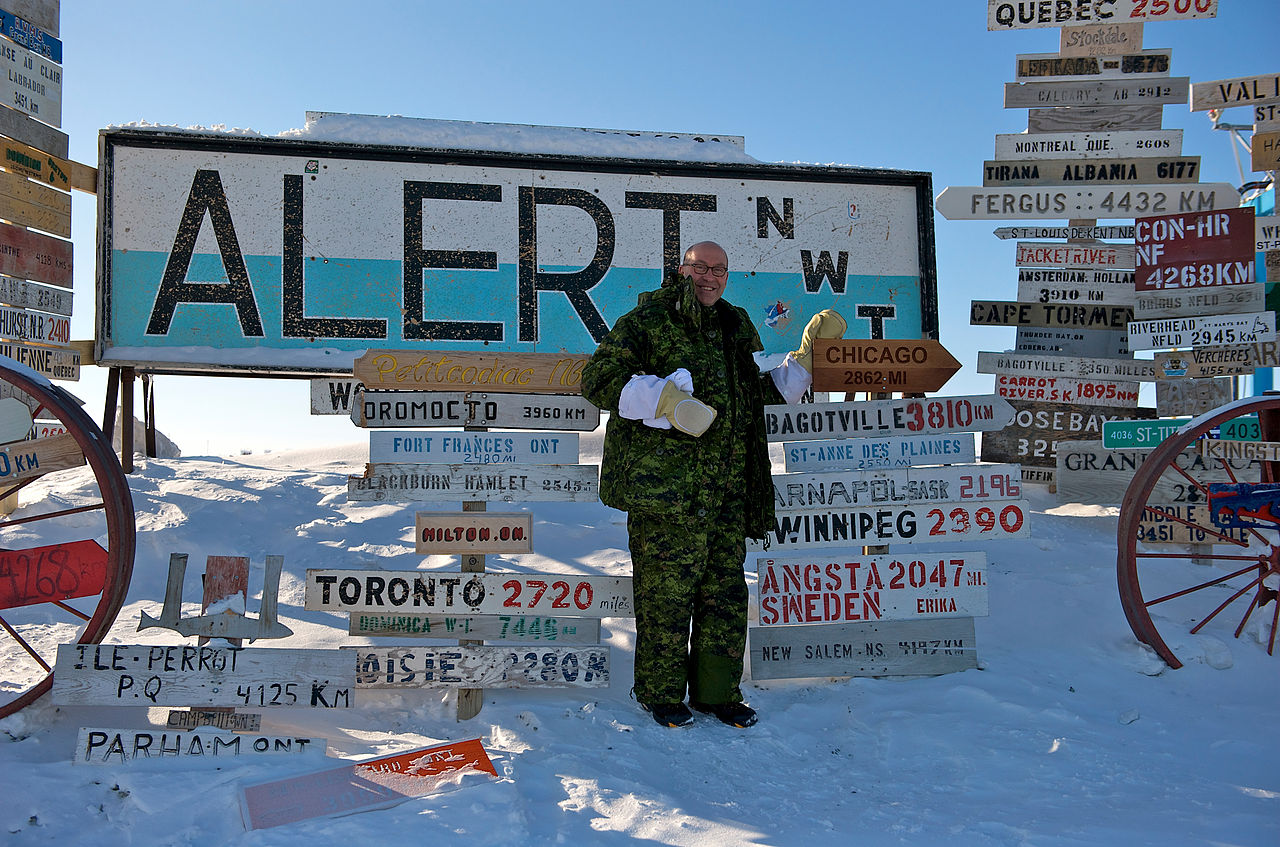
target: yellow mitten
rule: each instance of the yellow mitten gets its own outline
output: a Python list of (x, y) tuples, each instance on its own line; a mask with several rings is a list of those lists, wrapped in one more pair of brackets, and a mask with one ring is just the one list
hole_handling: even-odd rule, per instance
[(656, 417), (665, 418), (670, 421), (673, 427), (696, 438), (706, 432), (717, 416), (716, 410), (694, 398), (689, 394), (679, 389), (674, 382), (668, 381), (662, 391), (657, 406)]
[(813, 343), (816, 338), (842, 338), (847, 328), (847, 322), (839, 313), (831, 309), (827, 309), (816, 314), (810, 319), (803, 332), (800, 347), (790, 354), (807, 370), (812, 374), (812, 351)]

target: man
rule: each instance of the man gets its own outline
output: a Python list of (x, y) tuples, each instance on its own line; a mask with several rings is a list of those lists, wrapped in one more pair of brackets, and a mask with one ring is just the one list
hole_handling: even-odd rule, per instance
[(815, 316), (806, 328), (802, 347), (769, 373), (761, 373), (752, 355), (763, 347), (746, 311), (722, 299), (728, 280), (728, 256), (717, 243), (706, 241), (687, 248), (677, 274), (656, 291), (640, 294), (638, 307), (619, 319), (583, 370), (582, 393), (590, 402), (612, 413), (606, 430), (601, 477), (601, 500), (627, 513), (637, 625), (633, 695), (660, 725), (675, 727), (691, 724), (694, 717), (684, 702), (687, 690), (692, 707), (733, 726), (748, 727), (758, 720), (739, 688), (745, 651), (748, 593), (743, 570), (746, 537), (763, 538), (774, 525), (773, 494), (763, 414), (765, 404), (798, 401), (809, 387), (812, 338), (843, 336), (846, 322), (831, 310)]

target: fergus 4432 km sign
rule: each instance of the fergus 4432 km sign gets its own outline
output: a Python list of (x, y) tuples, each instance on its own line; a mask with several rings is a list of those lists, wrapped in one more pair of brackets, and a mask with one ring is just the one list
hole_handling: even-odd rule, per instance
[(352, 373), (353, 360), (370, 350), (426, 348), (471, 353), (590, 353), (612, 323), (679, 266), (682, 248), (700, 239), (715, 239), (729, 252), (731, 300), (749, 311), (769, 354), (795, 349), (809, 316), (833, 306), (850, 319), (849, 338), (936, 339), (938, 326), (931, 181), (928, 173), (850, 168), (455, 151), (131, 129), (104, 131), (101, 135), (97, 360), (101, 365), (142, 367), (154, 372)]

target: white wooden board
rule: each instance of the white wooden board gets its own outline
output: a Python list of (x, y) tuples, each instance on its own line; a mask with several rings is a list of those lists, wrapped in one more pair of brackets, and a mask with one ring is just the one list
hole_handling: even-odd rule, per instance
[(1181, 154), (1183, 130), (1172, 129), (1167, 130), (1037, 133), (1008, 133), (995, 135), (995, 160), (1016, 161), (1027, 159), (1062, 159), (1066, 158), (1099, 159), (1139, 156), (1177, 156)]
[(1174, 318), (1150, 319), (1130, 322), (1128, 326), (1129, 344), (1134, 350), (1152, 350), (1182, 347), (1247, 344), (1276, 341), (1275, 312), (1264, 311), (1230, 315), (1217, 315)]
[(1260, 461), (1275, 462), (1280, 461), (1280, 442), (1235, 440), (1212, 438), (1205, 438), (1198, 441), (1201, 455), (1209, 459), (1236, 459), (1241, 458)]
[(938, 195), (935, 204), (937, 211), (949, 220), (1024, 220), (1078, 218), (1082, 219), (1119, 218), (1185, 212), (1198, 212), (1233, 208), (1240, 198), (1236, 188), (1228, 183), (1200, 183), (1192, 185), (1127, 185), (1114, 188), (1069, 186), (989, 188), (983, 187), (949, 186)]
[(1211, 377), (1171, 380), (1156, 380), (1156, 409), (1159, 417), (1196, 416), (1230, 402), (1234, 399), (1234, 380), (1229, 377)]
[(1122, 269), (1126, 270), (1135, 268), (1135, 249), (1132, 244), (1082, 243), (1020, 242), (1016, 245), (1015, 264), (1019, 267), (1069, 268), (1101, 269), (1105, 270)]
[(985, 552), (923, 556), (835, 556), (815, 554), (789, 558), (757, 557), (759, 625), (763, 626), (820, 624), (878, 620), (903, 620), (948, 617), (971, 617), (988, 615)]
[(1280, 73), (1266, 73), (1261, 75), (1192, 83), (1190, 87), (1190, 111), (1202, 111), (1212, 109), (1221, 109), (1238, 106), (1251, 106), (1272, 103), (1280, 103)]
[(393, 392), (365, 390), (354, 392), (350, 416), (357, 426), (373, 428), (480, 426), (494, 428), (591, 431), (599, 426), (600, 410), (578, 395), (541, 395), (397, 391)]
[(47, 286), (26, 280), (8, 276), (0, 275), (0, 302), (19, 309), (31, 309), (69, 317), (72, 313), (73, 290)]
[(62, 91), (62, 66), (9, 40), (0, 40), (0, 102), (53, 127), (61, 127)]
[(369, 433), (369, 462), (374, 463), (500, 464), (524, 463), (535, 464), (576, 464), (579, 460), (579, 437), (577, 433), (481, 432), (416, 432), (375, 430)]
[(1063, 56), (1057, 53), (1016, 54), (1015, 59), (1015, 78), (1020, 81), (1057, 81), (1091, 79), (1119, 79), (1168, 77), (1170, 73), (1172, 51), (1168, 48), (1162, 49), (1142, 50), (1136, 48), (1121, 55), (1103, 57), (1091, 56)]
[[(1222, 528), (1214, 525), (1207, 507), (1204, 503), (1193, 504), (1183, 503), (1179, 504), (1149, 504), (1140, 517), (1137, 535), (1138, 541), (1147, 546), (1167, 544), (1185, 545), (1190, 544), (1227, 544), (1233, 541), (1248, 543), (1251, 536), (1246, 528)], [(1214, 439), (1205, 439), (1200, 443), (1208, 443)]]
[(1161, 379), (1178, 379), (1245, 375), (1252, 374), (1255, 368), (1252, 352), (1254, 345), (1239, 345), (1235, 346), (1200, 348), (1193, 350), (1154, 353), (1153, 360), (1157, 373)]
[(895, 543), (935, 543), (970, 540), (991, 540), (1028, 537), (1030, 508), (1026, 500), (1006, 500), (984, 505), (954, 502), (911, 506), (891, 506), (850, 509), (777, 512), (774, 527), (768, 534), (768, 551), (761, 542), (748, 538), (748, 550), (755, 552), (778, 552), (858, 545), (879, 545)]
[(976, 370), (980, 373), (1000, 373), (1105, 380), (1132, 381), (1154, 381), (1157, 375), (1152, 363), (1146, 360), (1070, 357), (1011, 352), (979, 352)]
[(996, 373), (996, 395), (1012, 400), (1031, 400), (1055, 403), (1087, 404), (1122, 407), (1136, 407), (1139, 399), (1140, 384), (1136, 382), (1117, 382), (1102, 380), (1085, 380), (1066, 377), (1051, 377)]
[(963, 464), (976, 462), (976, 450), (974, 436), (968, 432), (943, 435), (902, 436), (874, 438), (833, 439), (783, 444), (785, 469), (791, 471), (857, 470), (867, 468), (904, 467), (919, 465)]
[(1096, 358), (1101, 357), (1119, 357), (1128, 358), (1129, 350), (1126, 333), (1122, 330), (1049, 328), (1020, 326), (1015, 330), (1015, 352)]
[(954, 672), (978, 667), (973, 618), (953, 618), (921, 621), (887, 621), (820, 626), (750, 627), (749, 634), (751, 676), (754, 681), (818, 677), (873, 677), (934, 675)]
[(1135, 274), (1130, 270), (1051, 269), (1032, 269), (1024, 268), (1018, 270), (1018, 284), (1031, 283), (1050, 285), (1073, 284), (1099, 286), (1111, 288), (1118, 286), (1134, 286)]
[(505, 513), (487, 512), (416, 512), (415, 517), (415, 552), (421, 555), (454, 554), (512, 554), (532, 552), (532, 514), (525, 512)]
[(1188, 103), (1190, 77), (1167, 77), (1162, 79), (1112, 80), (1092, 81), (1005, 83), (1004, 96), (1004, 108), (1021, 108), (1069, 106), (1165, 105)]
[(988, 0), (988, 31), (1086, 25), (1096, 27), (1100, 25), (1122, 23), (1150, 23), (1179, 20), (1189, 20), (1217, 17), (1218, 0), (1169, 0), (1165, 2), (1149, 0), (1103, 0), (1099, 2), (1050, 2), (1046, 0), (1035, 0), (1031, 2), (1009, 2), (1005, 0)]
[(806, 404), (802, 405), (771, 405), (765, 407), (766, 433), (769, 442), (818, 440), (834, 437), (860, 437), (983, 431), (1002, 427), (1011, 419), (1012, 409), (1004, 400), (993, 395)]
[(467, 500), (505, 503), (539, 501), (589, 502), (598, 500), (599, 467), (595, 465), (543, 465), (521, 464), (480, 465), (389, 464), (368, 464), (364, 476), (348, 476), (348, 500), (363, 502), (457, 502)]
[(415, 571), (307, 570), (304, 605), (307, 610), (389, 614), (411, 613), (486, 614), (494, 615), (531, 613), (596, 618), (634, 616), (631, 578), (518, 573), (454, 573)]
[(124, 729), (81, 727), (78, 734), (73, 764), (118, 765), (177, 759), (196, 760), (211, 770), (236, 764), (227, 761), (260, 757), (307, 756), (324, 759), (328, 742), (323, 738), (234, 733), (208, 728), (189, 731)]
[(1044, 303), (1075, 303), (1119, 305), (1133, 306), (1137, 298), (1131, 284), (1095, 284), (1071, 282), (1061, 282), (1049, 283), (1029, 281), (1019, 281), (1017, 291), (1018, 301)]
[(52, 699), (58, 705), (280, 707), (350, 708), (355, 669), (350, 657), (335, 650), (284, 649), (195, 646), (62, 644), (58, 647)]
[(776, 510), (860, 507), (887, 504), (918, 504), (935, 502), (1000, 500), (1020, 497), (1020, 466), (1013, 464), (974, 464), (861, 470), (776, 474), (772, 476)]
[[(1055, 476), (1058, 498), (1065, 502), (1105, 505), (1120, 505), (1136, 470), (1150, 454), (1152, 450), (1106, 450), (1100, 441), (1074, 441), (1059, 443)], [(1152, 489), (1148, 502), (1179, 505), (1204, 504), (1206, 496), (1199, 486), (1174, 470), (1165, 471)], [(1175, 463), (1201, 484), (1232, 481), (1219, 460), (1206, 460), (1194, 449), (1188, 449), (1178, 456)], [(1246, 459), (1227, 459), (1237, 482), (1259, 482), (1262, 475), (1259, 462)]]
[(1165, 289), (1157, 291), (1134, 292), (1134, 315), (1137, 320), (1172, 317), (1186, 317), (1202, 315), (1232, 314), (1262, 311), (1266, 310), (1265, 286), (1260, 283), (1240, 285), (1217, 286), (1206, 289)]
[(549, 642), (573, 644), (595, 644), (599, 642), (600, 620), (592, 618), (526, 615), (431, 615), (371, 612), (350, 614), (348, 632), (352, 635), (405, 638), (424, 638), (510, 642)]
[(481, 646), (432, 647), (416, 645), (404, 647), (343, 647), (343, 651), (356, 657), (356, 687), (362, 689), (474, 688), (486, 689), (546, 687), (602, 688), (610, 686), (609, 647), (529, 646), (513, 647)]
[(1129, 53), (1142, 46), (1143, 23), (1108, 23), (1078, 26), (1063, 26), (1060, 31), (1059, 48), (1059, 56), (1101, 56), (1112, 57)]

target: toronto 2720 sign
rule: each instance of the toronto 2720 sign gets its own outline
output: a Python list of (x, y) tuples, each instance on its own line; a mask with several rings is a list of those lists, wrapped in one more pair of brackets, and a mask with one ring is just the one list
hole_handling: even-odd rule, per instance
[(353, 360), (371, 348), (590, 353), (611, 324), (679, 265), (683, 247), (706, 238), (723, 244), (730, 256), (729, 300), (750, 312), (769, 354), (794, 348), (810, 315), (834, 306), (850, 319), (849, 338), (936, 339), (937, 315), (931, 184), (928, 173), (776, 164), (689, 162), (470, 152), (131, 129), (103, 132), (100, 167), (104, 204), (99, 223), (97, 358), (100, 364), (145, 366), (156, 371), (351, 373)]

